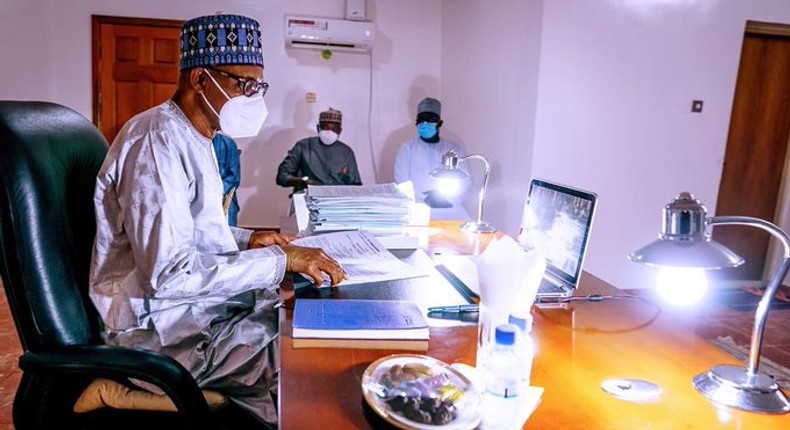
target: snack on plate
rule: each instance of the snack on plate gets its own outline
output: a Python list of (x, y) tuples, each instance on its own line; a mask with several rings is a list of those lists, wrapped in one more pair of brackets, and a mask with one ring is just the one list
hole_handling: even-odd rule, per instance
[(424, 424), (443, 425), (449, 423), (459, 415), (455, 403), (464, 395), (464, 390), (455, 385), (445, 373), (441, 372), (435, 373), (430, 366), (420, 363), (393, 364), (380, 378), (379, 383), (382, 389), (381, 396), (393, 412), (400, 414), (410, 420)]
[(361, 384), (363, 396), (366, 402), (377, 415), (396, 428), (404, 430), (471, 430), (477, 428), (481, 422), (480, 403), (480, 395), (468, 377), (454, 367), (431, 356), (415, 354), (394, 354), (377, 359), (368, 366), (362, 376)]

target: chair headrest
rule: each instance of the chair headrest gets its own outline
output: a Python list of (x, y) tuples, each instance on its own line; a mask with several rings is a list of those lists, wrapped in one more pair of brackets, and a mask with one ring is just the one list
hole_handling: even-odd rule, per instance
[(99, 333), (87, 296), (90, 262), (95, 229), (93, 202), (96, 175), (107, 152), (107, 142), (101, 134), (86, 118), (69, 108), (46, 102), (0, 101), (0, 218), (0, 254), (2, 258), (3, 282), (25, 349), (52, 345), (94, 343)]

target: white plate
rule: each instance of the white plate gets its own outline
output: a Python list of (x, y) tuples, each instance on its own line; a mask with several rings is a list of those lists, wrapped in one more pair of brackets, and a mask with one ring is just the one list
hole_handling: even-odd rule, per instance
[[(362, 389), (365, 400), (376, 413), (389, 423), (401, 429), (412, 430), (454, 430), (473, 429), (480, 424), (480, 398), (472, 383), (460, 372), (441, 361), (425, 355), (405, 354), (397, 354), (381, 358), (368, 366), (363, 375), (362, 382)], [(387, 387), (382, 384), (382, 378), (386, 378), (391, 368), (396, 365), (415, 365), (428, 370), (430, 377), (445, 375), (447, 383), (445, 387), (453, 391), (457, 389), (461, 396), (452, 402), (457, 410), (457, 416), (447, 424), (439, 425), (427, 424), (411, 420), (399, 413), (393, 411), (384, 398)]]
[(663, 391), (660, 386), (652, 382), (639, 379), (629, 378), (613, 378), (602, 381), (601, 387), (604, 391), (613, 396), (624, 400), (636, 402), (649, 402), (658, 400), (661, 398)]

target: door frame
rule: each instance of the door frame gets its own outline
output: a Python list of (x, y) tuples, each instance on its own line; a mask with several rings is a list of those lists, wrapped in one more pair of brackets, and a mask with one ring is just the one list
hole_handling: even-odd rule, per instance
[(92, 116), (94, 125), (99, 129), (102, 130), (101, 117), (101, 108), (102, 110), (101, 98), (102, 90), (100, 84), (102, 47), (101, 42), (101, 26), (105, 24), (156, 27), (181, 28), (184, 22), (183, 20), (175, 20), (151, 18), (143, 18), (97, 15), (91, 15), (91, 55), (92, 67), (91, 71), (92, 83)]
[[(732, 239), (739, 236), (741, 240), (749, 240), (753, 238), (759, 238), (762, 233), (766, 238), (764, 253), (762, 261), (757, 257), (756, 264), (762, 264), (761, 279), (741, 279), (743, 275), (737, 275), (734, 269), (726, 269), (719, 271), (716, 278), (720, 280), (731, 280), (738, 279), (739, 283), (751, 281), (761, 281), (770, 274), (773, 267), (772, 248), (776, 245), (767, 234), (748, 227), (729, 227), (726, 231), (722, 229), (713, 229), (713, 239), (726, 236)], [(734, 203), (739, 207), (755, 207), (749, 197), (726, 186), (725, 176), (749, 176), (742, 172), (735, 172), (725, 162), (722, 168), (722, 174), (719, 185), (716, 215), (734, 215), (730, 213), (720, 213), (722, 196), (727, 194), (731, 212)], [(778, 225), (781, 209), (780, 205), (783, 195), (783, 185), (789, 180), (788, 175), (787, 163), (783, 163), (783, 172), (759, 185), (761, 189), (777, 190), (773, 198), (774, 206), (771, 214), (769, 209), (763, 213), (759, 217)], [(747, 21), (745, 28), (743, 41), (745, 45), (747, 37), (752, 36), (775, 38), (790, 40), (790, 25), (784, 24), (751, 21)], [(784, 151), (786, 157), (790, 157), (790, 137), (782, 141), (777, 138), (770, 149), (774, 152)], [(735, 92), (733, 96), (733, 114), (735, 109), (735, 102), (743, 88), (739, 88), (740, 82), (736, 82)], [(728, 153), (731, 149), (732, 129), (728, 133), (728, 140), (724, 159), (727, 160)], [(766, 169), (764, 165), (749, 164), (747, 169)], [(743, 255), (754, 262), (755, 256)], [(740, 78), (742, 64), (739, 64), (738, 74)], [(733, 118), (731, 112), (730, 127), (732, 127)], [(745, 53), (741, 51), (741, 62)], [(749, 229), (742, 232), (738, 229)]]

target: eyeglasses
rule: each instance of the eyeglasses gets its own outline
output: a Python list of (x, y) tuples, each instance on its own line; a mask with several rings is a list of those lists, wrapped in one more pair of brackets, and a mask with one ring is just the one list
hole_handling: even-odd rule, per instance
[(336, 132), (336, 133), (340, 133), (341, 128), (341, 124), (333, 122), (319, 122), (318, 127), (319, 131), (324, 130), (330, 130)]
[(422, 112), (417, 115), (416, 119), (415, 124), (418, 125), (425, 122), (432, 123), (440, 123), (441, 118), (438, 114), (431, 112)]
[(223, 76), (236, 80), (238, 86), (242, 89), (242, 93), (249, 98), (259, 93), (260, 93), (261, 97), (265, 96), (269, 88), (269, 84), (266, 82), (259, 82), (255, 79), (242, 77), (220, 70), (213, 68), (209, 69), (212, 70)]

